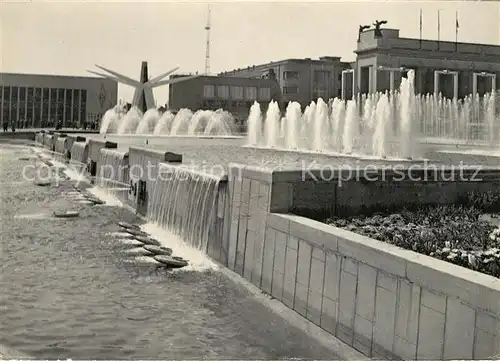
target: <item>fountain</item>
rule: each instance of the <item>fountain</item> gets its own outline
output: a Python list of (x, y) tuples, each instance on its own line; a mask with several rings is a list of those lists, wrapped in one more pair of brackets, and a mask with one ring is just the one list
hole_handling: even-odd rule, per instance
[(262, 134), (262, 118), (261, 113), (260, 104), (256, 102), (251, 106), (248, 121), (248, 141), (249, 145), (253, 146), (257, 146)]
[(156, 109), (150, 109), (145, 112), (145, 113), (138, 125), (135, 132), (137, 134), (151, 134), (153, 133), (157, 123), (159, 120), (161, 116), (160, 112)]
[(104, 148), (100, 150), (100, 160), (96, 175), (96, 184), (105, 189), (114, 188), (124, 188), (129, 186), (128, 167), (128, 153), (111, 149)]
[(135, 134), (137, 128), (143, 116), (142, 112), (136, 107), (132, 107), (124, 116), (119, 122), (119, 125), (117, 130), (117, 134)]
[[(399, 91), (395, 91), (365, 95), (360, 98), (347, 101), (337, 99), (329, 100), (327, 104), (321, 97), (315, 102), (311, 102), (302, 113), (298, 104), (293, 102), (289, 103), (282, 120), (277, 103), (271, 102), (263, 120), (258, 103), (252, 106), (248, 120), (248, 146), (323, 153), (364, 158), (382, 158), (390, 160), (408, 160), (421, 158), (420, 143), (430, 142), (495, 147), (500, 148), (499, 135), (500, 130), (499, 107), (494, 92), (480, 97), (467, 97), (462, 100), (444, 98), (440, 95), (415, 95), (414, 80), (414, 71), (409, 71), (407, 77), (402, 79)], [(278, 129), (283, 129), (280, 135)]]
[(216, 208), (220, 178), (215, 175), (203, 173), (164, 163), (159, 163), (158, 178), (151, 183), (152, 189), (148, 206), (147, 217), (151, 221), (181, 237), (188, 245), (204, 251), (208, 249), (209, 233), (215, 220)]
[(221, 109), (215, 111), (207, 110), (200, 110), (194, 113), (188, 109), (180, 109), (175, 115), (169, 111), (165, 111), (162, 115), (158, 109), (149, 109), (144, 114), (136, 107), (132, 107), (125, 115), (120, 111), (121, 107), (117, 106), (107, 111), (102, 119), (100, 131), (101, 134), (135, 135), (196, 136), (227, 136), (231, 135), (234, 122), (233, 116), (228, 112)]
[(123, 115), (121, 111), (119, 106), (115, 106), (114, 108), (107, 110), (102, 119), (100, 129), (100, 134), (112, 133), (116, 133), (118, 129), (118, 126)]

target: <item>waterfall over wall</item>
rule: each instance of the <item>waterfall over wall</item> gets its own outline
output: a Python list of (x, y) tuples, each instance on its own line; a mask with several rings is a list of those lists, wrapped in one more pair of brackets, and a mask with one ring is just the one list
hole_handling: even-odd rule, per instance
[(67, 138), (65, 137), (58, 137), (55, 144), (55, 152), (59, 154), (60, 155), (64, 155), (64, 154), (66, 150), (66, 146)]
[(100, 157), (97, 168), (97, 175), (96, 184), (104, 188), (120, 188), (127, 187), (129, 183), (128, 153), (104, 148), (100, 150)]
[(39, 145), (43, 145), (44, 133), (36, 133), (35, 136), (35, 143)]
[(87, 142), (79, 142), (75, 141), (71, 149), (71, 158), (70, 163), (77, 168), (86, 166), (88, 159), (88, 149), (89, 147)]
[(181, 167), (165, 163), (159, 163), (158, 176), (155, 182), (151, 182), (151, 187), (147, 215), (148, 219), (157, 223), (162, 227), (180, 236), (188, 244), (206, 252), (209, 246), (209, 236), (216, 226), (218, 194), (220, 177), (185, 169)]

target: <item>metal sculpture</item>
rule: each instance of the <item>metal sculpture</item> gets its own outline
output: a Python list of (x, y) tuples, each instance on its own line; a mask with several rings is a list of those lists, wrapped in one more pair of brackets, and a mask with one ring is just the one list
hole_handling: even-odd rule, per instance
[(360, 42), (360, 36), (363, 31), (369, 29), (370, 27), (370, 25), (359, 25), (358, 36), (358, 40), (356, 41)]
[(152, 108), (156, 108), (156, 104), (152, 88), (186, 81), (200, 76), (198, 75), (180, 77), (173, 79), (163, 79), (167, 76), (176, 71), (179, 67), (172, 69), (167, 72), (152, 79), (148, 79), (148, 66), (147, 62), (142, 62), (141, 69), (140, 80), (138, 81), (126, 76), (98, 65), (94, 66), (110, 74), (104, 74), (99, 72), (88, 70), (87, 71), (92, 74), (134, 87), (135, 89), (132, 104), (132, 106), (137, 106), (143, 113)]
[(381, 26), (382, 25), (387, 24), (387, 20), (383, 20), (381, 21), (375, 20), (375, 22), (373, 24), (375, 28), (374, 36), (377, 37), (382, 37), (382, 33), (380, 28)]

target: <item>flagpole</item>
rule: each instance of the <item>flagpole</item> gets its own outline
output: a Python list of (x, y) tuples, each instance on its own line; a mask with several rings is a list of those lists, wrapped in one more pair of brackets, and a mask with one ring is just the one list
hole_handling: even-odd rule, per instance
[(420, 49), (422, 49), (422, 9), (420, 9), (420, 42), (419, 40), (420, 45)]
[(456, 11), (456, 29), (455, 46), (455, 50), (457, 53), (458, 49), (458, 40), (459, 24), (458, 15), (458, 11)]
[(437, 24), (438, 38), (437, 42), (438, 48), (439, 51), (440, 47), (440, 10), (438, 8), (438, 17), (437, 21), (438, 20)]

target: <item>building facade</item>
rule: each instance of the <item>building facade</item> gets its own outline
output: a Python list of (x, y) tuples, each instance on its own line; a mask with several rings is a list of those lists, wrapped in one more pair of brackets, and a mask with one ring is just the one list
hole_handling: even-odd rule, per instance
[(8, 123), (18, 128), (29, 128), (54, 127), (59, 124), (63, 127), (70, 127), (81, 126), (85, 124), (98, 124), (104, 113), (117, 104), (118, 84), (112, 80), (90, 77), (63, 76), (8, 73), (0, 73), (0, 124)]
[[(169, 85), (169, 109), (178, 110), (182, 108), (187, 108), (193, 111), (200, 110), (212, 110), (223, 109), (230, 112), (238, 121), (247, 120), (249, 109), (256, 100), (264, 106), (272, 100), (281, 102), (281, 93), (278, 83), (273, 79), (248, 78), (215, 76), (200, 76), (185, 81)], [(181, 77), (185, 75), (175, 75), (170, 78)]]
[(399, 29), (381, 29), (381, 36), (376, 36), (376, 29), (361, 32), (355, 53), (357, 58), (351, 69), (346, 69), (342, 75), (342, 93), (344, 99), (349, 99), (355, 94), (362, 94), (398, 88), (402, 78), (412, 68), (415, 72), (415, 92), (421, 94), (441, 94), (448, 98), (461, 98), (470, 94), (482, 94), (500, 88), (500, 46), (492, 45), (426, 40), (399, 37)]
[(290, 101), (297, 101), (304, 107), (312, 101), (316, 101), (319, 98), (327, 99), (337, 97), (341, 95), (341, 87), (342, 71), (351, 67), (348, 63), (341, 62), (339, 57), (329, 57), (325, 56), (318, 60), (306, 58), (307, 59), (290, 59), (258, 65), (250, 66), (246, 68), (231, 70), (219, 74), (219, 76), (228, 77), (240, 77), (264, 79), (275, 79), (278, 83), (282, 93), (282, 102), (280, 106), (283, 110)]

